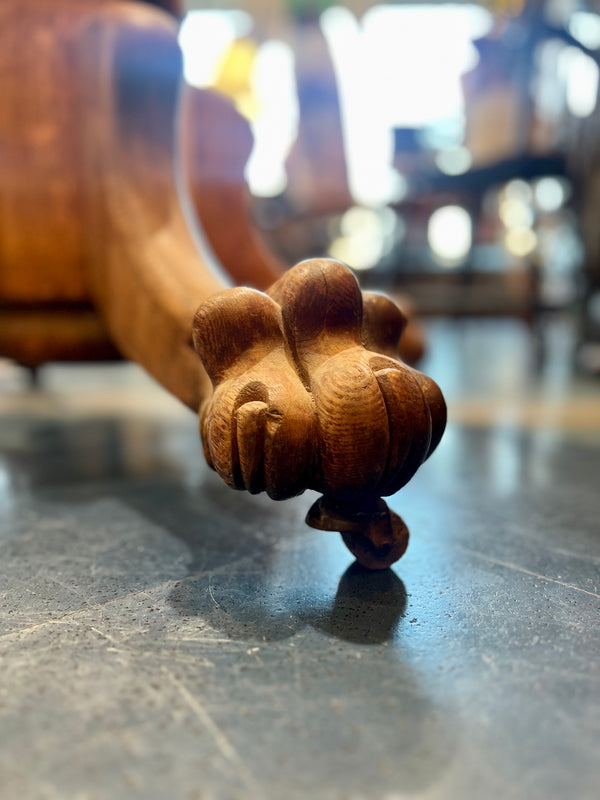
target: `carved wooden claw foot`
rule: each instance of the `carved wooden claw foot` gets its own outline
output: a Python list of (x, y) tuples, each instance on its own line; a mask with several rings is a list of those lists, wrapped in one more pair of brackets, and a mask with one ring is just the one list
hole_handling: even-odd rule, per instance
[(194, 320), (194, 343), (214, 386), (214, 394), (200, 409), (202, 439), (208, 462), (230, 486), (255, 493), (265, 491), (274, 499), (284, 499), (310, 488), (325, 494), (309, 512), (308, 523), (314, 527), (339, 530), (349, 548), (362, 564), (371, 568), (384, 568), (403, 555), (409, 537), (405, 524), (379, 499), (400, 489), (436, 447), (446, 424), (446, 408), (441, 392), (433, 381), (388, 355), (396, 350), (404, 322), (401, 312), (386, 297), (370, 295), (363, 297), (352, 272), (338, 261), (322, 259), (303, 262), (289, 271), (265, 293), (239, 287), (217, 294), (201, 305)]

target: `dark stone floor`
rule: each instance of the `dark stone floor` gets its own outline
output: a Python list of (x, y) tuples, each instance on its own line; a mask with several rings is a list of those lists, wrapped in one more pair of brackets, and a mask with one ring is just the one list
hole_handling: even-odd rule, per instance
[(600, 787), (600, 441), (596, 433), (577, 435), (543, 427), (451, 425), (438, 452), (390, 503), (412, 530), (410, 549), (392, 571), (370, 575), (357, 568), (337, 535), (312, 530), (302, 523), (312, 495), (281, 503), (230, 491), (204, 465), (193, 418), (184, 414), (139, 416), (116, 410), (94, 415), (42, 414), (11, 409), (0, 415), (0, 798), (94, 799), (112, 798), (383, 800), (406, 798), (599, 798)]

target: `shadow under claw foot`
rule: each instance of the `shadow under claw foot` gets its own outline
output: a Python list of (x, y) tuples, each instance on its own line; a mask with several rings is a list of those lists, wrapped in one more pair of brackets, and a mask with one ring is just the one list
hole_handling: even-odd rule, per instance
[(382, 644), (393, 637), (400, 619), (405, 613), (407, 601), (406, 589), (401, 579), (390, 569), (376, 571), (368, 570), (355, 561), (341, 577), (333, 604), (329, 613), (312, 622), (313, 627), (336, 638), (359, 644)]

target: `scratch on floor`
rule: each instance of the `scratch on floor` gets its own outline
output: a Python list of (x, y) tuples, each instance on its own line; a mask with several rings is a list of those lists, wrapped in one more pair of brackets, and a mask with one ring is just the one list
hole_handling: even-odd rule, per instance
[(109, 634), (100, 630), (92, 625), (91, 630), (93, 631), (102, 637), (113, 643), (115, 646), (119, 647), (122, 643), (117, 640)]
[(222, 610), (221, 606), (220, 605), (214, 596), (212, 588), (211, 579), (212, 576), (209, 576), (208, 588), (208, 592), (211, 598), (214, 603), (216, 608), (220, 610)]
[(493, 557), (460, 545), (455, 545), (456, 549), (483, 560), (496, 565), (531, 576), (543, 581), (550, 582), (575, 591), (600, 599), (600, 594), (591, 591), (569, 583), (547, 576), (517, 565)]
[(239, 647), (231, 638), (215, 636), (213, 638), (211, 629), (206, 628), (202, 630), (202, 636), (192, 636), (188, 637), (175, 634), (166, 637), (167, 641), (186, 643), (193, 643), (207, 645), (236, 645), (233, 649), (237, 651)]
[[(149, 587), (146, 587), (93, 604), (82, 607), (53, 618), (18, 629), (10, 631), (0, 635), (0, 641), (12, 636), (30, 633), (45, 626), (63, 622), (79, 614), (96, 610), (112, 603), (125, 601), (140, 594), (153, 592), (196, 580), (203, 577), (209, 576), (209, 592), (217, 607), (223, 610), (214, 597), (210, 583), (210, 577), (223, 571), (230, 570), (248, 559), (245, 556), (219, 568), (208, 571), (204, 570), (173, 579), (169, 579)], [(71, 588), (74, 593), (84, 597), (80, 592)], [(54, 579), (51, 579), (55, 583), (60, 583)], [(64, 588), (70, 588), (60, 584)], [(27, 591), (32, 592), (26, 586)]]
[(261, 797), (265, 795), (258, 781), (227, 737), (218, 726), (202, 704), (176, 676), (167, 668), (163, 666), (161, 670), (176, 688), (186, 703), (201, 722), (212, 738), (215, 744), (225, 759), (235, 766), (240, 777), (253, 797)]
[(573, 551), (558, 547), (551, 548), (552, 552), (572, 558), (584, 560), (588, 563), (592, 562), (600, 565), (600, 558), (586, 553), (578, 553)]
[(0, 641), (12, 637), (24, 634), (29, 634), (39, 629), (50, 625), (67, 622), (70, 619), (84, 613), (88, 613), (106, 606), (112, 603), (124, 601), (157, 588), (171, 584), (175, 585), (176, 581), (171, 580), (150, 589), (147, 587), (131, 592), (125, 595), (120, 595), (92, 605), (88, 605), (63, 614), (61, 616), (49, 619), (18, 629), (0, 635)]
[(76, 595), (83, 598), (84, 602), (88, 603), (83, 593), (77, 589), (62, 582), (55, 577), (49, 577), (45, 576), (47, 580)]

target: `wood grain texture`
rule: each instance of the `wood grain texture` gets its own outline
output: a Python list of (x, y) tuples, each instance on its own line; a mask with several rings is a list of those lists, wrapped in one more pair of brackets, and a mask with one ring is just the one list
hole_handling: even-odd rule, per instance
[(308, 524), (326, 530), (337, 529), (360, 562), (370, 568), (384, 568), (401, 556), (409, 540), (405, 524), (379, 499), (400, 489), (437, 446), (446, 424), (446, 407), (438, 386), (430, 379), (384, 353), (395, 352), (405, 319), (387, 298), (369, 295), (365, 303), (356, 279), (346, 266), (334, 260), (318, 259), (300, 263), (276, 282), (266, 295), (250, 289), (232, 289), (209, 299), (195, 312), (194, 343), (212, 381), (215, 392), (201, 410), (201, 430), (208, 461), (229, 486), (254, 492), (266, 491), (273, 499), (283, 499), (309, 488), (323, 493), (324, 497), (309, 513)]
[[(90, 298), (84, 272), (86, 233), (82, 223), (82, 209), (85, 203), (84, 154), (85, 143), (81, 135), (82, 115), (94, 103), (93, 88), (84, 84), (79, 73), (82, 63), (82, 28), (95, 13), (115, 6), (110, 0), (92, 0), (66, 3), (61, 0), (4, 0), (0, 5), (0, 79), (1, 83), (0, 122), (0, 149), (2, 176), (0, 187), (0, 299), (13, 302), (81, 302)], [(141, 20), (144, 11), (124, 2), (121, 17), (128, 14)], [(181, 8), (178, 2), (156, 3), (174, 11)]]
[(202, 299), (223, 288), (223, 283), (201, 256), (181, 204), (174, 171), (176, 113), (181, 66), (175, 23), (168, 16), (147, 8), (118, 6), (97, 14), (79, 38), (86, 85), (93, 89), (94, 104), (85, 116), (86, 169), (89, 192), (85, 225), (89, 244), (86, 271), (92, 297), (114, 339), (126, 356), (139, 362), (168, 389), (192, 409), (197, 409), (208, 388), (208, 381), (191, 345), (191, 324), (196, 306)]
[[(177, 22), (170, 14), (146, 4), (132, 3), (8, 0), (0, 6), (0, 77), (2, 88), (0, 152), (5, 178), (0, 184), (0, 301), (4, 308), (44, 308), (44, 323), (63, 325), (65, 304), (93, 305), (107, 336), (123, 355), (138, 361), (182, 401), (196, 410), (210, 383), (191, 345), (191, 322), (199, 300), (223, 288), (223, 281), (202, 258), (180, 200), (175, 169), (177, 107), (181, 74), (181, 56), (177, 42)], [(74, 347), (65, 348), (62, 334), (29, 339), (41, 326), (25, 326), (19, 341), (8, 316), (0, 311), (0, 350), (28, 364), (34, 354), (38, 362), (75, 353)], [(73, 343), (80, 318), (74, 316), (69, 335)], [(80, 329), (82, 341), (90, 338), (85, 322)], [(90, 348), (88, 355), (92, 358), (99, 348)], [(32, 58), (31, 42), (38, 43)]]
[(102, 319), (93, 307), (85, 304), (78, 305), (30, 306), (21, 306), (13, 305), (0, 309), (0, 322), (1, 352), (4, 357), (16, 359), (22, 365), (28, 367), (36, 367), (47, 361), (48, 352), (52, 352), (55, 360), (66, 361), (87, 361), (116, 360), (119, 356), (118, 352), (111, 342)]
[(83, 271), (84, 245), (80, 214), (84, 189), (82, 182), (82, 143), (79, 131), (81, 98), (72, 83), (73, 42), (77, 22), (63, 18), (61, 26), (54, 25), (56, 14), (50, 3), (34, 5), (26, 0), (22, 3), (8, 2), (0, 3), (0, 62), (1, 90), (0, 115), (2, 179), (0, 185), (0, 299), (11, 302), (82, 301), (88, 296)]

